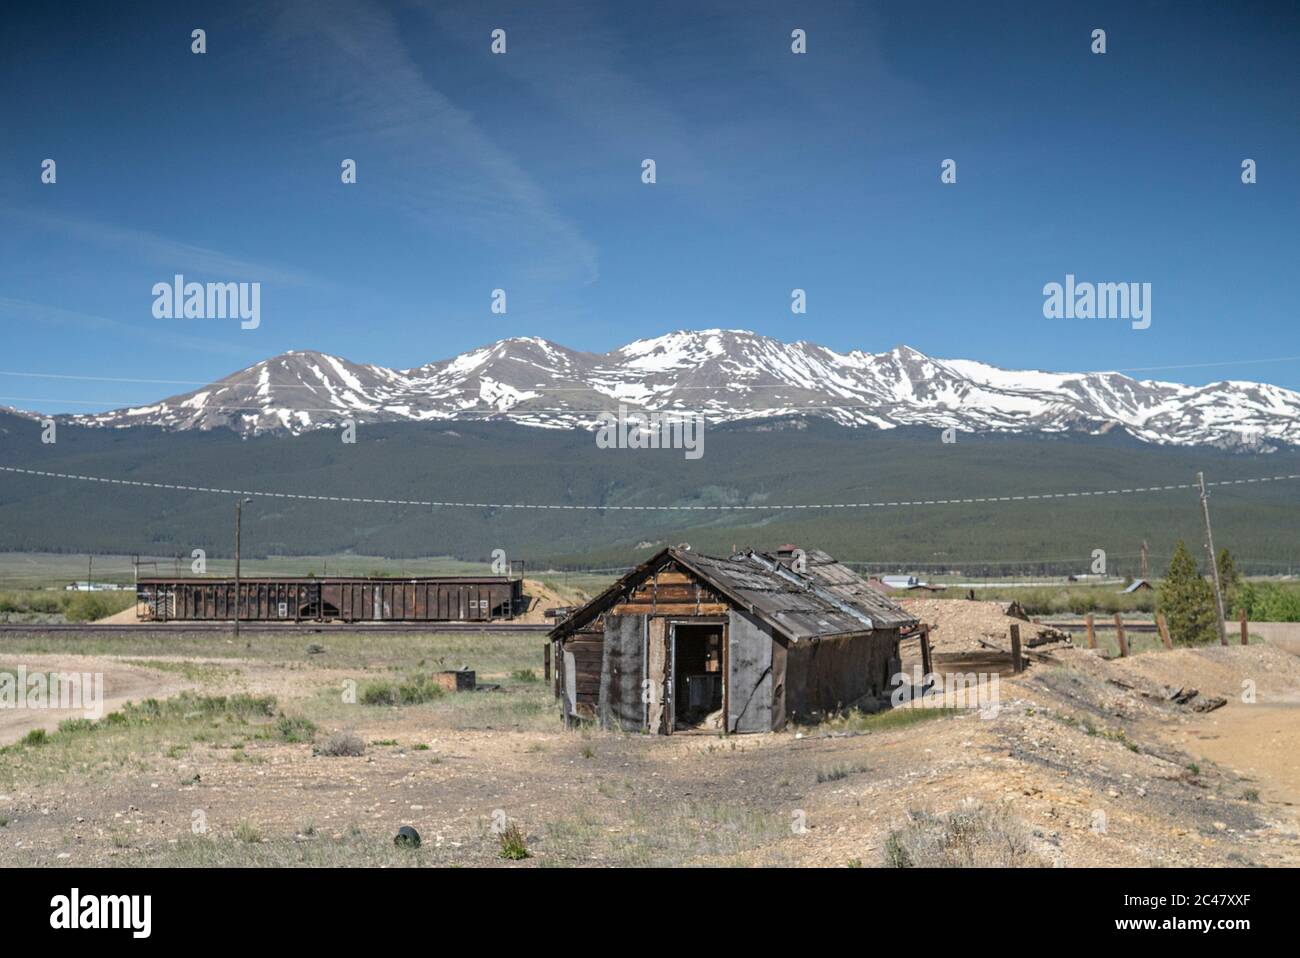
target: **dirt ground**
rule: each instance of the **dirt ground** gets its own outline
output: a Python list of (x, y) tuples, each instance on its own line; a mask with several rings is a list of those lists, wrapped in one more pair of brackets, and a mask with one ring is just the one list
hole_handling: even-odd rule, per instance
[(1022, 640), (1027, 645), (1035, 645), (1041, 640), (1048, 640), (1059, 634), (1059, 630), (1007, 615), (1004, 610), (1007, 604), (995, 601), (976, 601), (945, 599), (903, 598), (898, 601), (909, 612), (930, 626), (930, 639), (933, 650), (940, 653), (974, 652), (983, 650), (980, 640), (990, 641), (1009, 649), (1009, 627), (1014, 624), (1020, 627)]
[[(1145, 653), (1120, 661), (1070, 647), (1000, 683), (997, 712), (929, 710), (909, 724), (854, 717), (761, 735), (681, 734), (667, 738), (561, 728), (540, 669), (536, 636), (324, 639), (328, 651), (310, 655), (280, 637), (171, 656), (143, 639), (84, 657), (7, 647), (0, 665), (104, 671), (112, 700), (177, 695), (275, 695), (275, 713), (315, 722), (314, 742), (279, 738), (274, 717), (245, 720), (221, 714), (54, 736), (40, 746), (14, 743), (31, 726), (0, 711), (0, 866), (261, 864), (502, 865), (499, 824), (518, 824), (529, 852), (522, 866), (701, 864), (844, 866), (882, 864), (890, 836), (914, 810), (951, 811), (968, 798), (1005, 809), (1023, 823), (1038, 861), (1057, 866), (1300, 865), (1296, 747), (1300, 742), (1300, 659), (1268, 645)], [(462, 664), (496, 690), (453, 694), (413, 706), (369, 705), (345, 701), (346, 687)], [(1204, 714), (1160, 700), (1160, 689), (1173, 684), (1228, 698), (1226, 707)], [(366, 745), (360, 757), (313, 754), (334, 733), (352, 730)], [(396, 849), (391, 838), (401, 824), (412, 824), (425, 839), (419, 850)], [(61, 716), (45, 713), (35, 721), (52, 730)], [(1241, 700), (1248, 682), (1255, 702)]]

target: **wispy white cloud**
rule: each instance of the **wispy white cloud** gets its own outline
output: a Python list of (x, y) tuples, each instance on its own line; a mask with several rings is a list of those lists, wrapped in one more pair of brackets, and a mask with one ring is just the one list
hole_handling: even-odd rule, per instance
[(48, 230), (79, 241), (89, 243), (166, 269), (225, 278), (301, 287), (325, 287), (328, 283), (307, 273), (282, 266), (248, 260), (211, 249), (138, 229), (69, 217), (49, 212), (11, 208), (0, 211), (0, 216), (19, 221), (31, 227)]
[[(514, 9), (509, 16), (492, 22), (510, 26), (515, 42), (513, 54), (495, 58), (494, 65), (573, 122), (593, 133), (596, 139), (633, 161), (628, 183), (639, 188), (639, 149), (662, 159), (671, 157), (676, 185), (703, 186), (706, 172), (693, 153), (691, 130), (679, 109), (635, 63), (639, 37), (628, 34), (626, 23), (614, 25), (621, 8), (607, 3), (570, 2)], [(427, 14), (443, 39), (471, 51), (487, 42), (483, 4), (451, 0), (416, 1), (413, 6)], [(659, 49), (662, 71), (692, 70), (689, 57), (679, 55), (680, 51)]]
[[(148, 323), (128, 323), (93, 314), (21, 299), (0, 297), (0, 315), (12, 329), (27, 328), (32, 339), (38, 337), (31, 327), (47, 327), (59, 330), (68, 330), (147, 342), (151, 345), (162, 344), (173, 347), (247, 359), (248, 346), (175, 332), (175, 323), (153, 319)], [(141, 301), (142, 314), (149, 315), (150, 300), (142, 294)], [(78, 338), (79, 348), (85, 349), (93, 340)]]
[(465, 231), (501, 252), (520, 274), (542, 281), (589, 284), (598, 278), (598, 250), (556, 205), (523, 163), (498, 142), (506, 137), (503, 130), (494, 138), (478, 120), (430, 82), (408, 49), (394, 15), (375, 3), (318, 1), (289, 3), (274, 14), (275, 44), (289, 52), (283, 65), (296, 83), (309, 85), (342, 113), (338, 128), (328, 132), (388, 159), (382, 179), (371, 178), (365, 186), (432, 233), (455, 242), (457, 232)]

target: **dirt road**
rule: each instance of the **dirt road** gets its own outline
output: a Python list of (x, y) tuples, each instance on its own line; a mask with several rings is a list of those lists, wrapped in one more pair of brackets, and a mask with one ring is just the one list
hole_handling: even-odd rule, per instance
[[(95, 688), (103, 693), (103, 715), (116, 710), (126, 702), (152, 697), (163, 698), (195, 686), (177, 674), (126, 664), (115, 659), (83, 656), (24, 655), (0, 660), (0, 672), (16, 673), (21, 665), (29, 676), (38, 673), (88, 673), (94, 675)], [(95, 717), (82, 709), (26, 708), (0, 708), (0, 747), (17, 741), (33, 729), (40, 728), (53, 731), (61, 721), (72, 718)]]

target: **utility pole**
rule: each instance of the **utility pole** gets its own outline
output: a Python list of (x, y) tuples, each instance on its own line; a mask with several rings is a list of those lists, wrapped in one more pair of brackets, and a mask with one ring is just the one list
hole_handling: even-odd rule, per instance
[(1205, 484), (1203, 472), (1198, 472), (1197, 477), (1206, 535), (1206, 546), (1209, 557), (1209, 562), (1213, 575), (1213, 581), (1217, 618), (1217, 624), (1221, 645), (1226, 646), (1227, 642), (1225, 622), (1225, 612), (1223, 602), (1221, 584), (1213, 541), (1208, 504), (1208, 495)]
[(1148, 567), (1148, 543), (1144, 539), (1141, 546), (1141, 559), (1140, 578), (1144, 580), (1149, 580)]
[(91, 591), (93, 576), (93, 555), (88, 555), (88, 568), (87, 591)]
[(237, 500), (236, 505), (235, 561), (235, 604), (234, 637), (238, 639), (240, 632), (240, 617), (242, 609), (241, 592), (241, 575), (240, 570), (242, 511), (242, 504), (252, 502), (251, 498), (242, 498)]

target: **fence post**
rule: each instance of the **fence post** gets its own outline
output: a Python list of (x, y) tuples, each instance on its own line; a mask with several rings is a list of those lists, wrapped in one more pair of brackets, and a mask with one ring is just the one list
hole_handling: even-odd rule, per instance
[(1119, 648), (1119, 653), (1120, 657), (1126, 657), (1129, 651), (1123, 625), (1121, 613), (1116, 612), (1114, 616), (1115, 625)]
[(1172, 644), (1166, 620), (1163, 613), (1157, 613), (1156, 618), (1157, 625), (1163, 644), (1166, 649), (1172, 649)]
[(551, 647), (549, 642), (544, 644), (543, 648), (544, 668), (544, 681), (550, 681), (551, 677)]
[(1088, 612), (1085, 617), (1088, 645), (1090, 649), (1097, 649), (1094, 628), (1094, 613)]
[(1013, 623), (1010, 627), (1011, 651), (1013, 662), (1013, 668), (1014, 672), (1019, 673), (1023, 671), (1023, 663), (1021, 651), (1021, 638), (1019, 625)]
[(1244, 646), (1249, 644), (1249, 637), (1247, 615), (1247, 611), (1243, 608), (1240, 612), (1240, 628), (1241, 644)]

